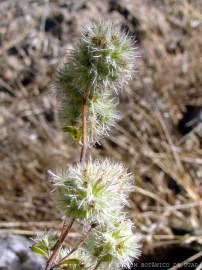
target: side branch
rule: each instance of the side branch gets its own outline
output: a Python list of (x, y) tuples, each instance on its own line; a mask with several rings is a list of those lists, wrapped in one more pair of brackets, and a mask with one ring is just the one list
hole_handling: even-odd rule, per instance
[(72, 219), (68, 225), (67, 226), (64, 222), (64, 226), (59, 239), (55, 246), (53, 251), (51, 255), (47, 261), (46, 265), (45, 270), (49, 270), (52, 265), (53, 265), (56, 258), (69, 232), (73, 224), (75, 219), (73, 217)]
[(83, 239), (81, 239), (75, 247), (64, 257), (54, 266), (56, 267), (62, 265), (65, 260), (76, 251), (80, 248), (89, 237), (90, 234), (92, 230), (92, 227), (90, 227), (90, 228)]

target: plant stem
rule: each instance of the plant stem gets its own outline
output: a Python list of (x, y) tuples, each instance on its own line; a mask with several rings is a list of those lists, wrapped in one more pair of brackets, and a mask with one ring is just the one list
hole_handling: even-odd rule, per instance
[(65, 260), (77, 250), (80, 248), (89, 237), (91, 230), (92, 232), (92, 227), (90, 227), (90, 228), (83, 239), (81, 239), (75, 247), (64, 257), (55, 265), (55, 267), (60, 266), (64, 261)]
[[(66, 222), (64, 222), (60, 237), (58, 241), (53, 249), (53, 251), (46, 264), (45, 270), (50, 270), (62, 264), (62, 262), (72, 254), (79, 248), (80, 248), (87, 239), (92, 228), (92, 226), (90, 229), (84, 238), (85, 239), (80, 240), (76, 247), (72, 249), (68, 255), (67, 255), (56, 264), (54, 264), (56, 258), (66, 238), (66, 237), (74, 222), (73, 218), (67, 227)], [(87, 144), (87, 119), (88, 107), (87, 102), (85, 99), (83, 103), (82, 116), (82, 146), (80, 158), (80, 163), (83, 164), (85, 163), (88, 145)]]
[(84, 164), (85, 162), (86, 155), (87, 151), (87, 118), (88, 108), (87, 103), (88, 102), (84, 101), (82, 113), (82, 146), (80, 160), (81, 164)]
[(102, 260), (103, 259), (99, 260), (93, 269), (94, 270), (98, 269), (98, 268), (102, 262)]
[[(62, 234), (63, 234), (66, 227), (67, 221), (67, 217), (65, 217), (62, 228), (60, 235), (60, 237), (61, 239)], [(60, 240), (60, 239), (58, 239), (54, 246), (53, 245), (52, 250), (54, 250)]]
[(53, 251), (51, 255), (47, 261), (46, 263), (45, 270), (49, 270), (51, 266), (52, 265), (53, 265), (56, 258), (69, 232), (75, 220), (73, 217), (68, 225), (67, 226), (65, 222), (64, 222), (62, 231), (59, 239), (55, 246)]

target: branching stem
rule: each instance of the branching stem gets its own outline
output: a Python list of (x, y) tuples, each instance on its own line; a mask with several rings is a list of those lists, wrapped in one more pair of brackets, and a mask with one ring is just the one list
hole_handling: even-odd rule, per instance
[(76, 251), (80, 248), (89, 237), (90, 234), (92, 230), (92, 227), (90, 227), (90, 228), (83, 239), (81, 239), (75, 247), (64, 257), (55, 265), (55, 267), (60, 266), (64, 261), (65, 260)]
[(49, 270), (52, 265), (54, 265), (54, 262), (64, 242), (73, 224), (75, 220), (73, 217), (68, 225), (64, 222), (62, 231), (61, 232), (60, 238), (59, 239), (55, 246), (51, 255), (47, 261), (46, 263), (45, 270)]
[[(84, 238), (78, 243), (76, 247), (71, 250), (69, 254), (68, 254), (63, 258), (56, 264), (55, 263), (56, 258), (71, 228), (74, 222), (73, 218), (70, 223), (68, 225), (64, 222), (60, 237), (58, 241), (55, 246), (51, 255), (47, 261), (46, 265), (45, 270), (51, 270), (58, 266), (62, 264), (65, 259), (66, 259), (72, 254), (79, 248), (83, 245), (84, 242), (88, 239), (90, 232), (92, 228), (90, 228), (90, 229)], [(87, 151), (88, 146), (87, 143), (87, 122), (88, 106), (86, 101), (85, 99), (83, 103), (82, 116), (82, 147), (81, 151), (80, 160), (81, 164), (84, 164), (85, 162)]]
[[(62, 259), (56, 264), (55, 265), (55, 261), (60, 250), (74, 222), (73, 218), (70, 223), (68, 225), (64, 222), (60, 237), (58, 241), (55, 246), (51, 255), (47, 261), (46, 265), (45, 270), (50, 270), (62, 264), (64, 260), (70, 256), (72, 254), (79, 248), (80, 248), (87, 239), (91, 230), (91, 228), (88, 232), (84, 238), (85, 239), (80, 240), (80, 241), (76, 247), (71, 250), (71, 252)], [(80, 160), (81, 164), (84, 164), (85, 162), (87, 151), (88, 146), (87, 143), (87, 120), (88, 106), (86, 101), (85, 99), (83, 103), (82, 116), (82, 147), (81, 151)]]

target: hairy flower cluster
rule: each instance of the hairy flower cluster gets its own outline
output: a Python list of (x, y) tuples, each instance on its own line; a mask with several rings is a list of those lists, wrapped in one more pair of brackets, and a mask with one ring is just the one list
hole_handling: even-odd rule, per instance
[(96, 260), (101, 262), (99, 269), (105, 269), (108, 265), (108, 269), (121, 269), (124, 267), (129, 267), (133, 264), (134, 258), (137, 258), (140, 254), (138, 241), (140, 237), (132, 232), (133, 225), (129, 219), (124, 219), (118, 218), (120, 219), (115, 219), (113, 223), (109, 225), (100, 225), (94, 232), (89, 240), (86, 244), (86, 248), (90, 253), (94, 255), (95, 259)]
[[(110, 130), (116, 123), (119, 119), (120, 118), (116, 109), (118, 102), (117, 98), (113, 97), (113, 98), (106, 94), (101, 94), (103, 95), (99, 95), (96, 97), (90, 102), (89, 111), (89, 118), (88, 116), (89, 125), (89, 127), (92, 122), (93, 128), (93, 132), (94, 140), (97, 141), (101, 138), (109, 135)], [(90, 130), (88, 130), (88, 134), (90, 134)]]
[[(120, 27), (109, 22), (107, 23), (95, 23), (84, 28), (81, 39), (75, 49), (68, 53), (66, 62), (58, 70), (54, 84), (57, 98), (59, 102), (59, 112), (63, 126), (63, 130), (69, 133), (75, 140), (79, 141), (81, 137), (81, 133), (82, 123), (81, 119), (83, 102), (87, 102), (89, 107), (88, 120), (89, 126), (93, 126), (93, 141), (97, 141), (104, 136), (108, 135), (110, 130), (119, 118), (116, 107), (118, 103), (116, 98), (112, 98), (113, 90), (117, 91), (122, 85), (127, 83), (132, 77), (134, 70), (136, 53), (133, 44), (134, 41), (127, 35), (121, 31)], [(87, 132), (88, 138), (88, 142), (92, 140), (92, 134), (89, 127)]]
[(52, 174), (55, 187), (57, 188), (59, 201), (62, 208), (68, 216), (72, 217), (85, 219), (91, 222), (99, 223), (108, 222), (115, 216), (117, 212), (119, 213), (127, 203), (128, 194), (133, 190), (132, 179), (131, 174), (129, 174), (124, 166), (120, 163), (114, 163), (107, 159), (103, 160), (98, 160), (94, 161), (90, 160), (83, 166), (80, 163), (75, 166), (71, 166), (66, 170), (64, 170), (57, 174)]
[(79, 48), (72, 53), (74, 78), (76, 77), (75, 84), (85, 97), (86, 91), (90, 86), (91, 91), (100, 91), (112, 89), (116, 91), (130, 80), (134, 71), (136, 53), (133, 44), (134, 41), (127, 35), (121, 31), (120, 27), (110, 22), (105, 22), (101, 23), (94, 23), (84, 28), (82, 33), (82, 37), (79, 46)]

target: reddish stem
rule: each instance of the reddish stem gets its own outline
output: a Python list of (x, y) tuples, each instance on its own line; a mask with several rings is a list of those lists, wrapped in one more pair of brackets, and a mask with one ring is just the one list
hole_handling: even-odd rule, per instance
[[(66, 223), (64, 222), (60, 237), (58, 241), (55, 246), (51, 255), (47, 261), (46, 265), (45, 270), (50, 270), (54, 268), (56, 266), (60, 265), (64, 259), (64, 257), (58, 264), (54, 264), (57, 256), (74, 222), (74, 220), (73, 218), (67, 227), (66, 228)], [(87, 151), (88, 146), (87, 145), (87, 119), (88, 107), (86, 102), (85, 100), (83, 104), (82, 117), (82, 147), (81, 151), (80, 160), (81, 164), (84, 164), (85, 162)], [(87, 238), (88, 234), (87, 235), (87, 236), (79, 242), (77, 246), (73, 249), (72, 250), (67, 256), (69, 256), (82, 245)]]
[(45, 270), (49, 270), (51, 266), (52, 264), (53, 266), (56, 256), (57, 258), (58, 253), (60, 250), (70, 230), (74, 222), (74, 217), (66, 227), (65, 223), (64, 223), (63, 227), (59, 240), (56, 244), (52, 253), (48, 260), (47, 259)]
[(84, 238), (80, 240), (76, 246), (64, 257), (55, 265), (55, 267), (60, 266), (64, 261), (65, 260), (77, 250), (80, 248), (89, 237), (91, 230), (92, 232), (92, 227), (91, 227), (86, 234)]

